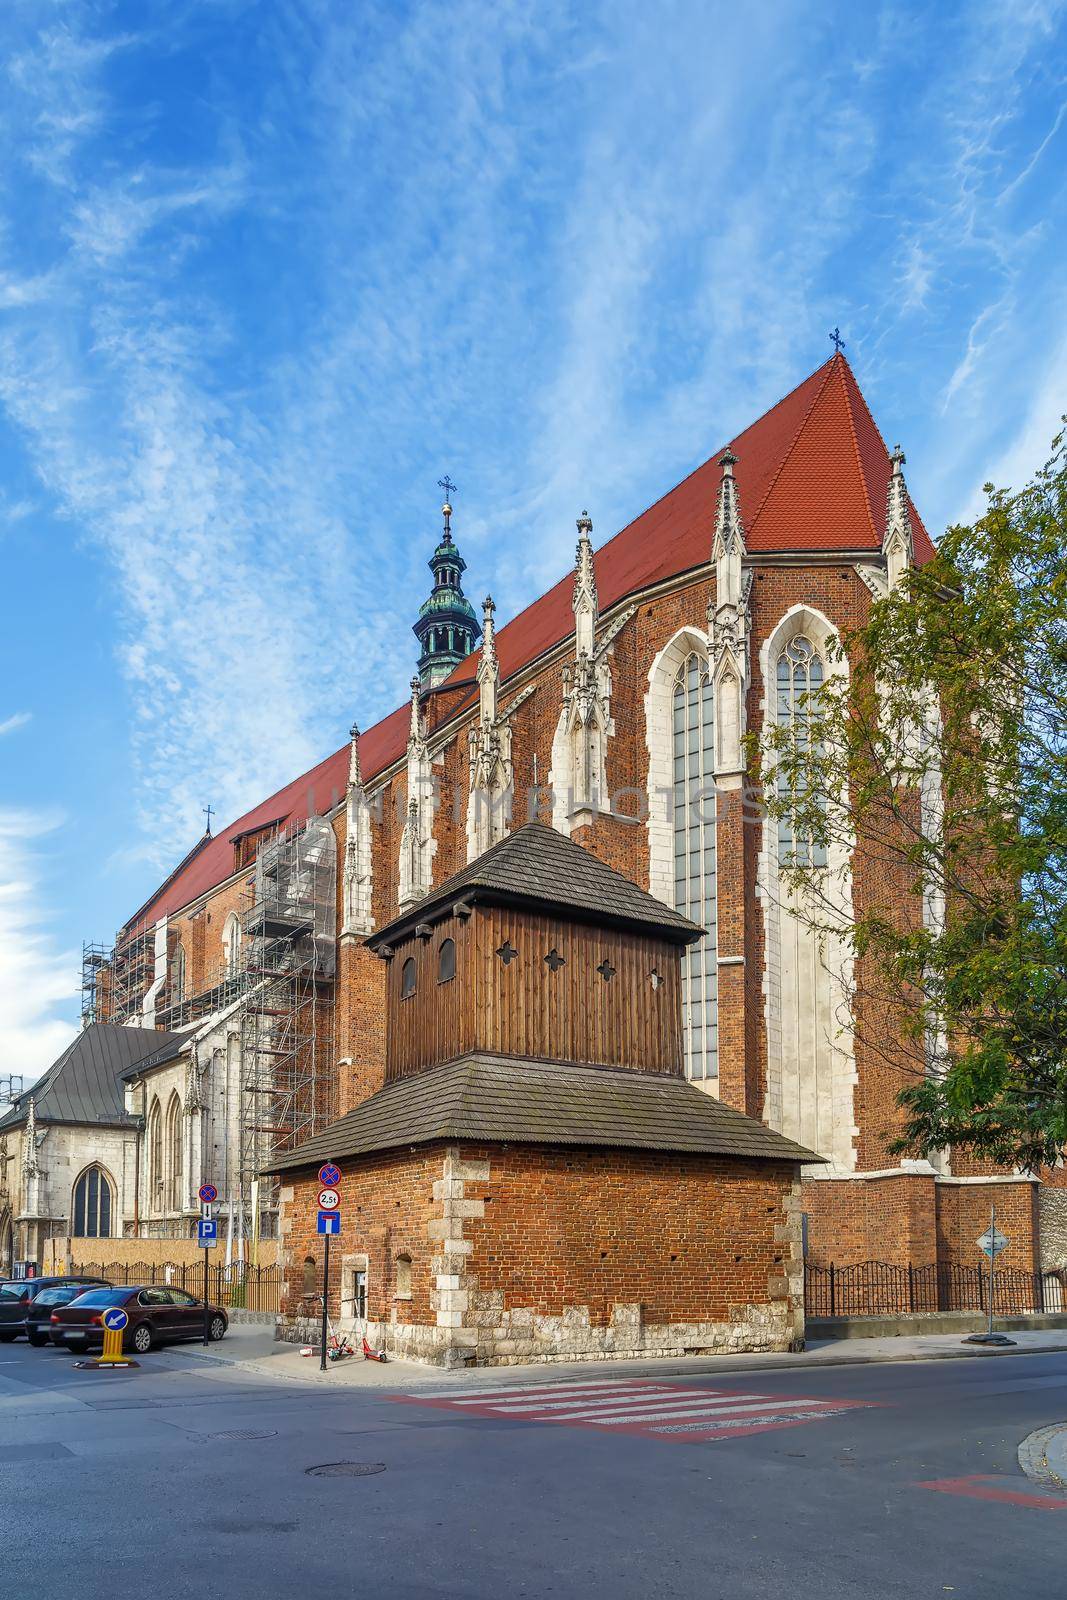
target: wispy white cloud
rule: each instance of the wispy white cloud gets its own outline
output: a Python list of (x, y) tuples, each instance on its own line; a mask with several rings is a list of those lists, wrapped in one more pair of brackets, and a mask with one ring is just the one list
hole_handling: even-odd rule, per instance
[(47, 1068), (77, 1031), (76, 977), (78, 969), (76, 952), (59, 948), (48, 928), (55, 912), (41, 884), (40, 846), (63, 824), (57, 814), (39, 815), (4, 807), (0, 811), (0, 1060), (4, 1071), (23, 1075), (30, 1081)]
[[(114, 646), (129, 685), (142, 837), (122, 841), (115, 858), (170, 864), (200, 833), (208, 800), (225, 821), (338, 746), (353, 715), (365, 723), (402, 700), (415, 649), (410, 630), (437, 526), (435, 481), (447, 467), (460, 482), (456, 521), (476, 598), (492, 587), (504, 618), (570, 564), (575, 514), (588, 503), (603, 539), (829, 354), (826, 331), (840, 321), (859, 369), (922, 434), (911, 457), (917, 493), (954, 510), (988, 446), (1033, 272), (1052, 222), (1028, 209), (1030, 191), (1050, 178), (1061, 120), (1046, 106), (1038, 133), (1025, 121), (1061, 6), (974, 5), (945, 23), (932, 10), (902, 19), (892, 4), (850, 21), (834, 9), (619, 3), (575, 9), (560, 0), (428, 0), (347, 8), (316, 0), (172, 7), (164, 33), (115, 31), (127, 10), (20, 4), (0, 121), (0, 159), (20, 179), (0, 206), (0, 402), (48, 499), (112, 574)], [(1046, 347), (1026, 369), (1041, 373), (1067, 322), (1050, 301)], [(1011, 429), (1024, 443), (1034, 400), (1016, 396)]]
[(32, 712), (21, 711), (13, 714), (0, 722), (0, 737), (13, 732), (29, 724), (32, 719)]

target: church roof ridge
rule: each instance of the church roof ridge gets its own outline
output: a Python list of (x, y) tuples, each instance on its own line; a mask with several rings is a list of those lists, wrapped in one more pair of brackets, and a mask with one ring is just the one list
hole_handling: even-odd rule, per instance
[[(731, 440), (728, 447), (738, 457), (737, 478), (750, 556), (794, 550), (855, 552), (869, 545), (872, 560), (879, 559), (883, 529), (869, 527), (873, 508), (883, 506), (891, 468), (888, 453), (847, 359), (835, 353)], [(595, 568), (602, 613), (618, 605), (629, 595), (708, 565), (719, 476), (720, 447), (595, 551)], [(345, 792), (350, 748), (348, 743), (207, 840), (203, 840), (140, 908), (135, 918), (144, 922), (187, 905), (234, 874), (233, 834), (251, 831), (262, 816), (291, 821), (329, 809)], [(501, 684), (574, 632), (572, 569), (497, 631)], [(367, 784), (403, 756), (407, 735), (407, 701), (361, 735), (360, 756)], [(474, 684), (480, 653), (475, 649), (437, 688), (461, 692)], [(917, 561), (930, 560), (934, 548), (909, 496)], [(822, 409), (835, 365), (841, 374), (841, 407)], [(840, 462), (846, 432), (850, 484), (835, 481), (835, 462)], [(793, 482), (797, 500), (781, 505), (783, 484)], [(806, 439), (808, 460), (804, 471), (799, 458)], [(862, 499), (862, 528), (856, 525)]]
[(0, 1121), (0, 1131), (22, 1124), (32, 1099), (37, 1121), (98, 1125), (127, 1125), (132, 1122), (125, 1109), (122, 1079), (131, 1066), (181, 1042), (182, 1036), (151, 1028), (138, 1028), (115, 1024), (94, 1023), (81, 1030), (37, 1082), (29, 1087)]

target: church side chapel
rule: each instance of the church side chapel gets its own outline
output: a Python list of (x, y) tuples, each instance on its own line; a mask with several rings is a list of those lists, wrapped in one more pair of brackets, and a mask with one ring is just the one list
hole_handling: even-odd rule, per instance
[[(816, 1155), (699, 1091), (684, 1076), (680, 964), (703, 931), (548, 825), (533, 822), (517, 829), (366, 942), (386, 969), (386, 1084), (355, 1110), (269, 1167), (283, 1178), (281, 1239), (289, 1260), (314, 1258), (318, 1167), (327, 1159), (341, 1168), (340, 1280), (330, 1298), (333, 1318), (367, 1317), (371, 1338), (392, 1352), (447, 1366), (606, 1356), (787, 1349), (803, 1338), (799, 1173)], [(295, 1284), (283, 1309), (294, 1334), (312, 1336), (319, 1303)]]
[[(902, 1158), (895, 1146), (905, 1120), (878, 1039), (885, 1026), (844, 945), (809, 929), (785, 868), (799, 841), (763, 818), (744, 739), (803, 721), (808, 694), (850, 664), (836, 646), (934, 548), (906, 484), (904, 452), (886, 447), (844, 353), (832, 357), (599, 548), (589, 514), (578, 516), (574, 570), (506, 622), (489, 596), (474, 606), (453, 525), (455, 484), (444, 478), (443, 530), (424, 537), (433, 582), (413, 625), (413, 677), (395, 709), (216, 834), (208, 830), (107, 946), (85, 947), (86, 1027), (157, 1031), (172, 1042), (167, 1059), (113, 1074), (106, 1091), (137, 1151), (129, 1186), (95, 1133), (0, 1133), (0, 1244), (17, 1255), (84, 1227), (174, 1237), (194, 1226), (194, 1179), (212, 1178), (244, 1237), (273, 1240), (285, 1220), (286, 1305), (295, 1324), (322, 1251), (306, 1237), (304, 1166), (280, 1168), (309, 1144), (346, 1163), (344, 1313), (372, 1298), (374, 1320), (435, 1358), (505, 1359), (509, 1341), (588, 1349), (711, 1346), (721, 1337), (789, 1341), (792, 1291), (776, 1283), (791, 1259), (782, 1209), (799, 1148), (806, 1259), (813, 1269), (878, 1261), (924, 1269), (950, 1287), (957, 1267), (972, 1269), (992, 1203), (1011, 1242), (999, 1265), (1026, 1274), (1067, 1266), (1067, 1168), (1027, 1175), (965, 1157)], [(843, 909), (874, 907), (912, 927), (939, 907), (881, 871), (861, 839), (821, 861)], [(780, 1155), (714, 1146), (730, 1130), (758, 1128)], [(79, 1199), (78, 1178), (97, 1162), (109, 1182), (109, 1205)], [(914, 795), (924, 826), (940, 826), (936, 796)], [(613, 1306), (626, 1307), (627, 1331), (611, 1333)], [(479, 881), (508, 864), (507, 886)], [(31, 1120), (30, 1093), (13, 1120)], [(593, 901), (580, 894), (603, 871)]]

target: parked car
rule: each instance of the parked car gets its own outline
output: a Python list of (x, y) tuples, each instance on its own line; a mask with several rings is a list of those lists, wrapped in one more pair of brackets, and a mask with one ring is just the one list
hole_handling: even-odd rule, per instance
[[(103, 1345), (103, 1312), (117, 1305), (127, 1311), (128, 1321), (123, 1340), (123, 1350), (144, 1354), (157, 1344), (203, 1337), (205, 1302), (182, 1290), (162, 1285), (143, 1285), (92, 1289), (51, 1312), (50, 1333), (53, 1342), (77, 1353)], [(208, 1336), (214, 1341), (222, 1340), (229, 1326), (224, 1308), (208, 1304)]]
[[(44, 1286), (30, 1301), (26, 1309), (26, 1335), (31, 1346), (40, 1347), (49, 1344), (51, 1313), (59, 1307), (69, 1303), (86, 1292), (89, 1286), (83, 1281), (58, 1283)], [(107, 1280), (95, 1280), (100, 1287), (111, 1287)]]
[(64, 1285), (73, 1285), (75, 1294), (79, 1294), (93, 1286), (106, 1285), (107, 1281), (93, 1276), (70, 1275), (51, 1276), (29, 1279), (0, 1281), (0, 1342), (9, 1342), (27, 1333), (27, 1313), (37, 1296), (48, 1289)]

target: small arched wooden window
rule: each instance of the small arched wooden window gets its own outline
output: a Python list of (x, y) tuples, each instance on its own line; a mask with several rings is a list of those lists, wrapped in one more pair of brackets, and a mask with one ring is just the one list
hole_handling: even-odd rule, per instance
[(314, 1257), (309, 1255), (304, 1258), (303, 1269), (302, 1294), (306, 1297), (315, 1295), (317, 1286), (316, 1262)]
[(416, 963), (414, 957), (409, 957), (404, 961), (401, 973), (401, 1000), (414, 996), (416, 989)]
[(80, 1175), (74, 1186), (72, 1217), (72, 1235), (77, 1237), (100, 1238), (110, 1238), (112, 1230), (112, 1190), (108, 1178), (98, 1165), (93, 1165)]
[(406, 1255), (401, 1255), (396, 1258), (396, 1298), (403, 1299), (410, 1299), (412, 1294), (412, 1265), (411, 1258)]
[(438, 964), (438, 983), (444, 983), (454, 979), (456, 972), (456, 952), (455, 941), (451, 938), (447, 938), (442, 941), (439, 951)]

